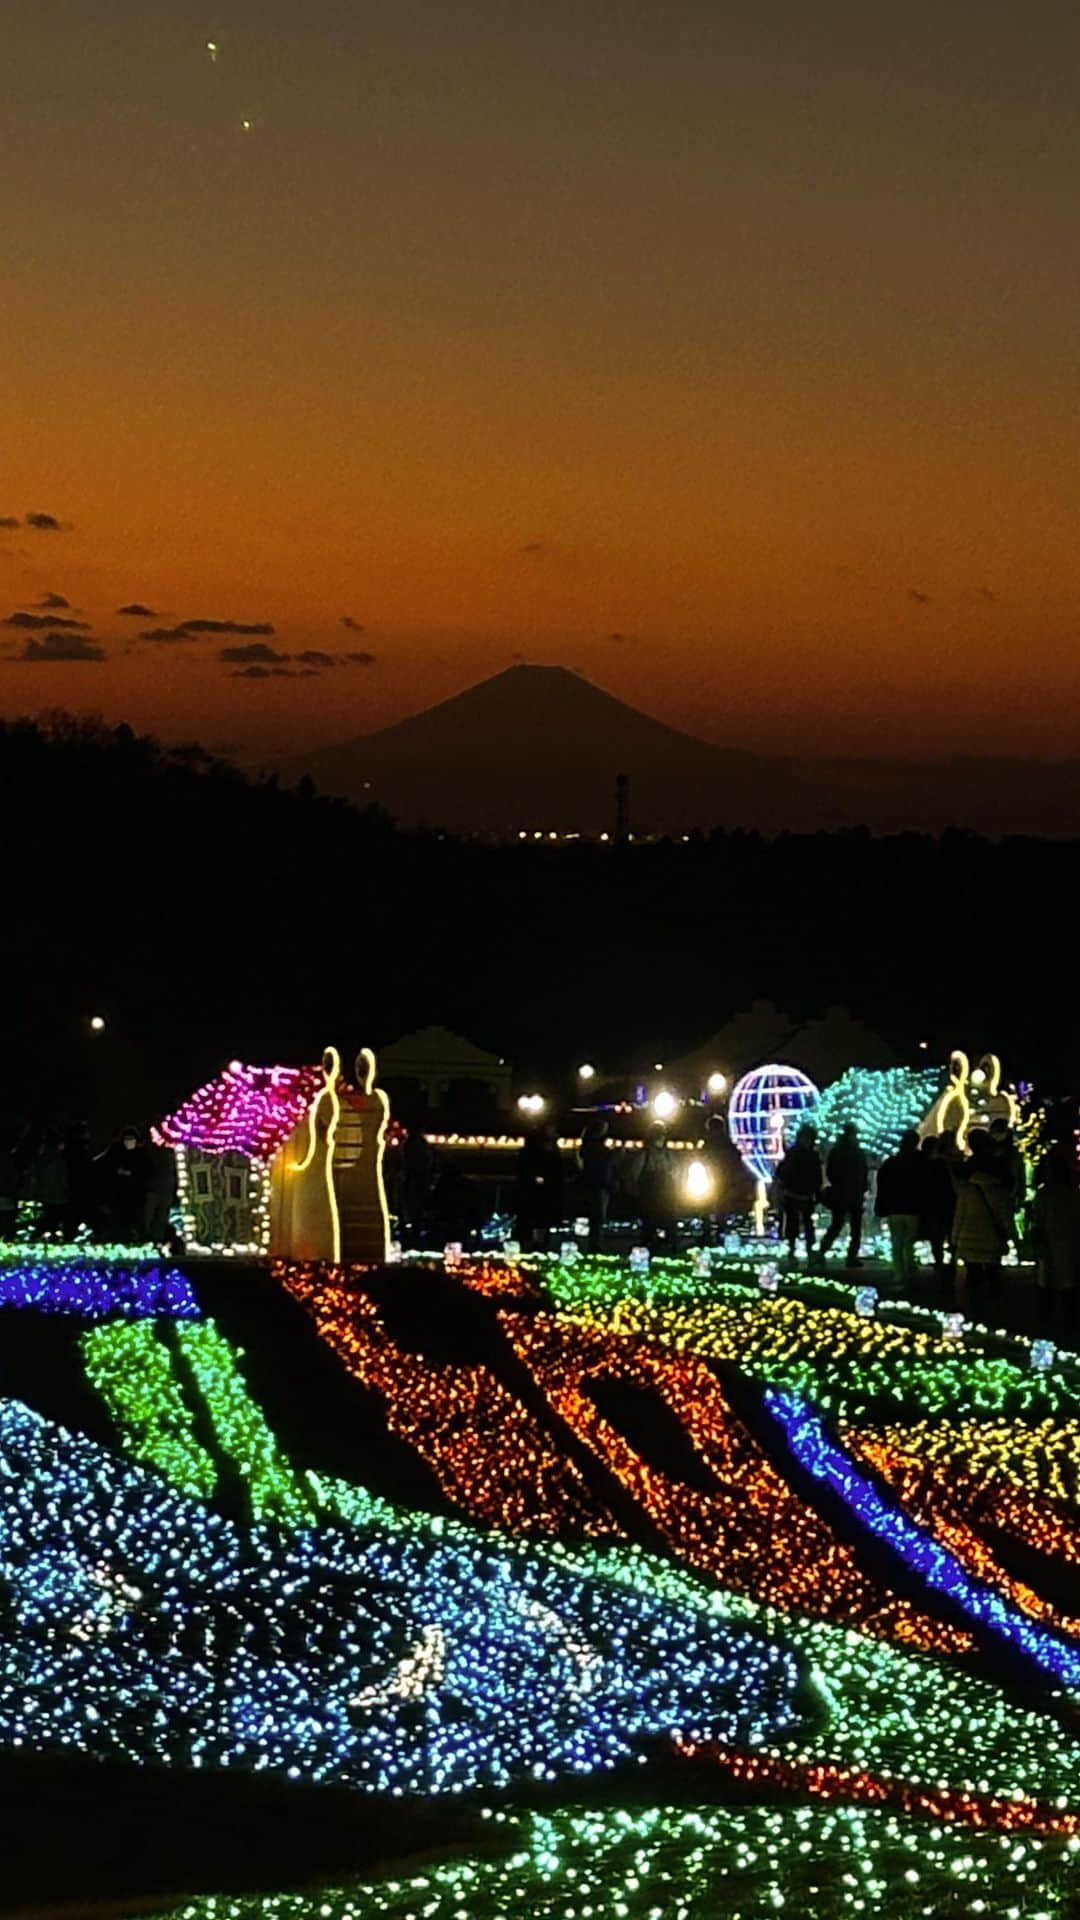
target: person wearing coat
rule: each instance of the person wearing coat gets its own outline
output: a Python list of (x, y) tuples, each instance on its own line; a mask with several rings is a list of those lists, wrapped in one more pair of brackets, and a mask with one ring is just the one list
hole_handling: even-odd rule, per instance
[(1064, 1150), (1054, 1149), (1043, 1161), (1032, 1211), (1032, 1235), (1037, 1264), (1037, 1282), (1048, 1313), (1065, 1327), (1075, 1323), (1080, 1287), (1080, 1184), (1075, 1163)]
[(607, 1220), (614, 1175), (614, 1157), (608, 1145), (608, 1122), (600, 1116), (588, 1119), (584, 1128), (578, 1157), (582, 1211), (589, 1223), (588, 1250), (592, 1253), (599, 1253)]
[(39, 1230), (44, 1235), (58, 1234), (63, 1230), (71, 1199), (71, 1189), (62, 1138), (56, 1129), (48, 1128), (45, 1133), (33, 1166), (33, 1195), (40, 1207)]
[(861, 1265), (860, 1257), (863, 1222), (863, 1211), (868, 1183), (868, 1167), (866, 1157), (861, 1147), (856, 1126), (849, 1122), (829, 1153), (826, 1164), (827, 1189), (825, 1197), (831, 1216), (830, 1225), (821, 1244), (821, 1254), (828, 1254), (846, 1226), (849, 1233), (846, 1265), (852, 1269)]
[(788, 1244), (789, 1256), (794, 1259), (800, 1232), (804, 1238), (808, 1257), (815, 1253), (815, 1233), (814, 1212), (822, 1191), (822, 1168), (816, 1145), (816, 1136), (812, 1126), (804, 1125), (799, 1129), (794, 1145), (785, 1155), (776, 1169), (775, 1180), (780, 1193), (783, 1232)]
[(527, 1137), (518, 1156), (516, 1217), (518, 1238), (523, 1248), (546, 1250), (549, 1232), (562, 1223), (564, 1213), (562, 1160), (552, 1128), (545, 1126)]
[(918, 1238), (925, 1181), (919, 1150), (919, 1138), (915, 1129), (909, 1129), (901, 1136), (896, 1153), (882, 1164), (877, 1176), (876, 1215), (888, 1222), (894, 1275), (901, 1286), (910, 1287), (917, 1277), (915, 1246)]
[(645, 1144), (637, 1158), (634, 1175), (638, 1209), (644, 1243), (650, 1250), (654, 1249), (661, 1234), (669, 1231), (674, 1221), (675, 1199), (672, 1160), (663, 1126), (655, 1125), (649, 1129)]
[(1013, 1239), (1015, 1224), (1010, 1194), (997, 1175), (992, 1146), (986, 1132), (976, 1131), (970, 1135), (970, 1161), (955, 1170), (956, 1202), (953, 1230), (953, 1241), (957, 1263), (963, 1267), (967, 1280), (985, 1293), (991, 1293), (999, 1282), (1002, 1260)]

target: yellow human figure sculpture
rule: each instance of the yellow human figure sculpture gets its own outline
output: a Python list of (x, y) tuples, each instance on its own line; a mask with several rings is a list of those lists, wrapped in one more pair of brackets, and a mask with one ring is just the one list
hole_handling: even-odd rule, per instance
[(384, 1144), (390, 1113), (386, 1093), (375, 1085), (376, 1058), (370, 1049), (362, 1048), (355, 1059), (356, 1088), (343, 1088), (334, 1169), (340, 1232), (341, 1257), (345, 1263), (382, 1264), (388, 1256), (389, 1220), (383, 1176)]
[(322, 1056), (323, 1085), (316, 1093), (306, 1116), (277, 1155), (271, 1169), (271, 1254), (282, 1258), (339, 1264), (341, 1257), (341, 1231), (334, 1177), (334, 1160), (341, 1110), (340, 1081), (340, 1056), (336, 1048), (328, 1047)]

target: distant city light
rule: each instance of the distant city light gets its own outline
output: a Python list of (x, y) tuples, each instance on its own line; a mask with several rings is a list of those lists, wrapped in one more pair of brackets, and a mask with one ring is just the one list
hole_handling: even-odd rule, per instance
[(651, 1103), (654, 1116), (658, 1121), (665, 1122), (671, 1119), (677, 1109), (679, 1103), (675, 1095), (667, 1089), (661, 1089), (653, 1098)]
[(719, 1097), (726, 1091), (728, 1082), (726, 1077), (722, 1072), (715, 1071), (708, 1076), (707, 1087), (708, 1093), (714, 1097)]
[(713, 1190), (713, 1180), (709, 1170), (705, 1163), (696, 1159), (691, 1161), (686, 1171), (685, 1184), (686, 1198), (693, 1203), (702, 1203), (711, 1198)]

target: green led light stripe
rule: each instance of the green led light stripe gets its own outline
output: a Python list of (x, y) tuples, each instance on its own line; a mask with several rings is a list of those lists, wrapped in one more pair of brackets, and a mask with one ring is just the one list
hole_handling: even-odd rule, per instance
[(197, 1439), (194, 1422), (173, 1369), (173, 1355), (151, 1321), (112, 1322), (90, 1328), (80, 1338), (87, 1379), (103, 1399), (126, 1451), (134, 1460), (163, 1474), (179, 1491), (201, 1498), (210, 1498), (218, 1484), (215, 1463)]
[(211, 1320), (177, 1325), (176, 1336), (207, 1406), (218, 1442), (233, 1459), (249, 1492), (253, 1518), (297, 1525), (310, 1524), (316, 1511), (309, 1491), (280, 1451), (260, 1409), (251, 1398), (239, 1368), (237, 1353)]
[(453, 1861), (375, 1885), (310, 1893), (214, 1897), (187, 1902), (173, 1920), (413, 1920), (503, 1920), (519, 1914), (538, 1920), (749, 1920), (813, 1916), (813, 1920), (916, 1920), (987, 1915), (988, 1920), (1064, 1920), (1071, 1843), (930, 1826), (926, 1821), (843, 1806), (808, 1807), (663, 1807), (568, 1810), (524, 1817), (518, 1830), (522, 1844), (506, 1858)]

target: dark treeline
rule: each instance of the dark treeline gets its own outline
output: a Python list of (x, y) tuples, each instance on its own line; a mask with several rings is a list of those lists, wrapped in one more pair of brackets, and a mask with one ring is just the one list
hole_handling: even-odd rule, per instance
[[(4, 1120), (86, 1114), (104, 1126), (158, 1112), (234, 1056), (254, 1061), (316, 1059), (325, 1041), (383, 1043), (427, 1021), (442, 1021), (532, 1070), (554, 1072), (585, 1056), (628, 1069), (698, 1043), (754, 998), (769, 997), (799, 1020), (842, 1002), (912, 1059), (920, 1037), (940, 1056), (953, 1044), (999, 1049), (1011, 1070), (1064, 1092), (1079, 1078), (1080, 1035), (1071, 911), (1079, 864), (1077, 843), (984, 840), (964, 832), (876, 839), (861, 831), (776, 838), (718, 830), (684, 844), (499, 846), (399, 831), (385, 815), (247, 778), (196, 748), (164, 749), (130, 731), (59, 715), (0, 728), (5, 985), (1, 1100)], [(104, 1034), (90, 1034), (92, 1013), (107, 1018)]]

